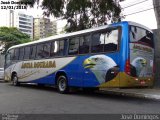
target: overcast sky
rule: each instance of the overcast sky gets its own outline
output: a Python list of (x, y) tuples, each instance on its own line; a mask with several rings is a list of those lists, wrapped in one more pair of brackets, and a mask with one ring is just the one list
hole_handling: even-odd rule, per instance
[[(123, 9), (122, 12), (123, 15), (127, 15), (123, 20), (124, 21), (133, 21), (144, 25), (152, 29), (156, 29), (157, 27), (157, 25), (155, 17), (154, 11), (153, 9), (139, 13), (135, 14), (133, 14), (131, 13), (133, 13), (145, 10), (151, 8), (153, 8), (153, 5), (152, 0), (125, 0), (125, 1), (120, 3), (122, 7), (123, 8), (127, 6), (131, 6), (130, 7)], [(21, 11), (26, 13), (27, 14), (31, 15), (35, 17), (40, 16), (42, 16), (43, 11), (42, 10), (40, 7), (38, 9), (36, 5), (35, 6), (34, 8), (29, 8), (26, 10), (15, 10), (17, 11)], [(66, 21), (57, 20), (58, 24), (57, 26), (59, 31), (66, 23)], [(3, 21), (3, 17), (2, 12), (4, 15), (6, 10), (0, 10), (1, 20), (0, 18), (0, 23), (4, 22)], [(55, 20), (55, 18), (53, 17), (50, 18), (53, 20)], [(134, 3), (138, 3), (140, 4), (134, 5), (132, 4), (136, 4)], [(141, 2), (144, 1), (146, 2), (140, 3), (138, 2)], [(3, 1), (8, 1), (9, 0), (3, 0)], [(10, 0), (9, 1), (13, 1), (14, 0)], [(128, 15), (129, 14), (131, 14), (133, 15)], [(1, 0), (0, 0), (1, 2), (2, 0)]]
[[(129, 16), (126, 16), (124, 20), (131, 21), (133, 21), (144, 25), (152, 29), (156, 29), (157, 28), (156, 17), (155, 19), (154, 9), (148, 10), (147, 9), (153, 8), (153, 5), (152, 0), (124, 0), (126, 1), (122, 2), (121, 3), (122, 8), (126, 7), (127, 6), (132, 6), (127, 8), (126, 8), (123, 10), (122, 10), (124, 15), (128, 15)], [(127, 14), (136, 13), (134, 12), (139, 12), (140, 11), (144, 11), (136, 14), (129, 15)], [(138, 3), (140, 4), (134, 5), (132, 4), (136, 4), (134, 3)], [(143, 3), (140, 3), (141, 1)], [(143, 2), (144, 1), (146, 2)], [(148, 11), (145, 11), (146, 10)]]

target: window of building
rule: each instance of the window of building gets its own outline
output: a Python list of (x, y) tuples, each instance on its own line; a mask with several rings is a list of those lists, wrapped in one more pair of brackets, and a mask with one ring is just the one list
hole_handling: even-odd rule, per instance
[(31, 23), (30, 23), (19, 21), (20, 24), (29, 25), (31, 25)]
[(69, 46), (68, 55), (73, 55), (78, 54), (79, 44), (79, 37), (76, 37), (69, 39)]
[(32, 27), (21, 25), (18, 26), (21, 28), (33, 29), (32, 28)]
[(31, 34), (31, 30), (29, 30), (19, 29), (20, 31), (25, 32), (30, 32)]

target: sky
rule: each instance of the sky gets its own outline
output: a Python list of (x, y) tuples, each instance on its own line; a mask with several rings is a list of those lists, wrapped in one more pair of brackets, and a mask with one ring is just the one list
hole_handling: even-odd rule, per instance
[[(154, 12), (154, 9), (148, 10), (146, 9), (154, 8), (153, 7), (153, 5), (152, 0), (124, 0), (126, 1), (122, 2), (121, 3), (122, 8), (129, 6), (131, 6), (122, 10), (123, 14), (123, 15), (127, 15), (129, 16), (126, 16), (124, 20), (129, 21), (133, 21), (144, 25), (152, 29), (156, 29), (157, 28), (157, 24)], [(134, 14), (131, 13), (139, 12), (139, 11), (143, 11), (143, 12), (137, 13), (138, 14)], [(138, 3), (140, 4), (134, 5), (132, 4), (136, 4), (134, 3)], [(144, 11), (142, 10), (146, 10), (148, 11)], [(129, 14), (133, 14), (132, 15), (129, 15)], [(143, 3), (140, 3), (141, 1)]]
[[(122, 20), (125, 21), (131, 21), (139, 23), (148, 27), (151, 29), (156, 29), (157, 27), (157, 25), (155, 17), (154, 11), (153, 9), (146, 11), (135, 14), (133, 14), (131, 13), (133, 13), (145, 10), (151, 8), (153, 8), (153, 5), (152, 0), (126, 0), (120, 3), (120, 4), (122, 8), (129, 6), (130, 6), (130, 7), (123, 9), (122, 10), (122, 14), (127, 16)], [(43, 13), (43, 9), (42, 11), (41, 7), (37, 7), (37, 5), (35, 5), (34, 8), (29, 8), (26, 10), (16, 10), (17, 12), (20, 11), (25, 13), (29, 15), (32, 15), (33, 17), (44, 16), (42, 15)], [(61, 31), (61, 30), (64, 26), (66, 24), (66, 20), (57, 20), (52, 16), (51, 15), (51, 20), (56, 20), (57, 22), (57, 26), (58, 32)], [(2, 16), (3, 13), (4, 15), (6, 10), (2, 10), (0, 7), (0, 14), (1, 16), (0, 23), (4, 22), (2, 18), (3, 18), (3, 14)], [(1, 1), (14, 1), (12, 0), (0, 0)], [(134, 3), (138, 3), (140, 4), (134, 5), (132, 4), (136, 4)], [(3, 5), (1, 4), (0, 4), (1, 7)], [(143, 3), (140, 3), (141, 1)], [(130, 15), (128, 14), (132, 14), (132, 15)], [(13, 0), (16, 1), (18, 0)], [(39, 0), (41, 1), (43, 0)], [(144, 1), (146, 2), (143, 2)]]

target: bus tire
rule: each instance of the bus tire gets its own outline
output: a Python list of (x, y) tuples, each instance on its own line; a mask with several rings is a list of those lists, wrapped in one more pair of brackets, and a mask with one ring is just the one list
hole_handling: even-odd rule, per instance
[(59, 93), (64, 94), (69, 92), (69, 89), (66, 76), (62, 75), (60, 75), (57, 80), (57, 86)]
[(21, 84), (18, 82), (18, 78), (16, 74), (14, 74), (12, 78), (12, 84), (15, 86), (19, 86)]

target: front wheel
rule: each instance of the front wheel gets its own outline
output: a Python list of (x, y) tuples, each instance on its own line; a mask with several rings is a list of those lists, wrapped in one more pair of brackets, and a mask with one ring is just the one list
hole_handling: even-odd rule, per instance
[(61, 76), (58, 77), (57, 83), (58, 91), (62, 94), (67, 93), (69, 90), (66, 76), (61, 75)]
[(19, 86), (21, 84), (18, 82), (18, 78), (16, 74), (14, 76), (13, 74), (12, 83), (14, 86)]

